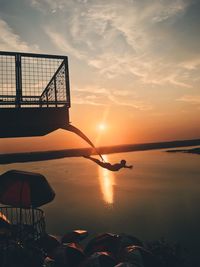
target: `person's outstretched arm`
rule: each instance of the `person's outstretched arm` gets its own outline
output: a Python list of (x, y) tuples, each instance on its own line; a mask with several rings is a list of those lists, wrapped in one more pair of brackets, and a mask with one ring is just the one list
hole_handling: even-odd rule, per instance
[(128, 165), (130, 166), (125, 165), (124, 168), (127, 168), (132, 169), (133, 167), (133, 165)]

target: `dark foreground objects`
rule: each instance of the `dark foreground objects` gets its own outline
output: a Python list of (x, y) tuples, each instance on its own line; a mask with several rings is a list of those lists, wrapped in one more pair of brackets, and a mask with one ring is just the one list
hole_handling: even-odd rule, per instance
[[(3, 245), (4, 241), (0, 239), (0, 267), (196, 267), (200, 265), (190, 264), (183, 256), (182, 258), (181, 248), (172, 246), (164, 241), (157, 241), (149, 243), (144, 243), (134, 236), (124, 234), (103, 233), (98, 235), (93, 238), (85, 245), (81, 244), (81, 242), (86, 236), (86, 230), (77, 230), (66, 234), (60, 239), (56, 240), (56, 238), (47, 234), (47, 236), (40, 242), (21, 244), (12, 240)], [(62, 243), (62, 239), (67, 242)]]
[(92, 161), (96, 163), (103, 168), (105, 168), (111, 171), (118, 171), (122, 168), (127, 168), (131, 169), (134, 167), (131, 165), (127, 166), (126, 164), (126, 160), (121, 160), (121, 162), (120, 163), (112, 164), (108, 163), (110, 162), (103, 162), (97, 159), (90, 156), (82, 156), (84, 157), (91, 160)]

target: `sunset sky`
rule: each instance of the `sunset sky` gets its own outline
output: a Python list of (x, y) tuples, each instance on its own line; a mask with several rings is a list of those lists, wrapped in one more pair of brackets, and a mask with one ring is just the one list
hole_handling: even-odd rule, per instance
[[(70, 110), (70, 119), (73, 124), (81, 129), (98, 145), (109, 145), (171, 140), (200, 138), (200, 31), (200, 1), (184, 0), (101, 0), (20, 0), (16, 1), (6, 0), (0, 0), (0, 50), (67, 55), (69, 59), (69, 64), (72, 106)], [(71, 133), (59, 130), (47, 136), (34, 138), (0, 139), (0, 153), (36, 150), (65, 149), (71, 147), (88, 147), (85, 143)], [(99, 128), (99, 124), (106, 125)]]

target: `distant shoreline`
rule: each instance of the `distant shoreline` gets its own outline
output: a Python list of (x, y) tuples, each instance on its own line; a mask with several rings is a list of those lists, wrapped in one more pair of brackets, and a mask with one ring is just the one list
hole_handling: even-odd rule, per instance
[(168, 150), (165, 152), (176, 153), (180, 153), (178, 152), (187, 153), (200, 155), (200, 147), (197, 148), (187, 149), (182, 149), (172, 150)]
[[(34, 152), (16, 153), (4, 154), (0, 154), (0, 164), (7, 164), (25, 162), (30, 162), (50, 160), (55, 159), (59, 159), (67, 157), (79, 157), (85, 155), (95, 154), (93, 148), (83, 148), (79, 149), (70, 149), (51, 151), (42, 151)], [(117, 153), (128, 152), (141, 151), (150, 150), (163, 149), (181, 147), (196, 146), (200, 145), (200, 139), (194, 139), (192, 140), (179, 140), (163, 142), (146, 143), (140, 144), (135, 144), (123, 145), (113, 146), (99, 147), (98, 150), (101, 154), (106, 154)], [(180, 152), (177, 150), (171, 150), (167, 152)], [(191, 151), (187, 153), (192, 153)]]

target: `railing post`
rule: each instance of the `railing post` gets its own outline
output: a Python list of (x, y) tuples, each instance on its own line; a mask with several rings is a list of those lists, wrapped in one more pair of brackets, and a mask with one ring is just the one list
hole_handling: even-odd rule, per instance
[(68, 60), (67, 56), (64, 60), (65, 64), (65, 77), (66, 91), (66, 95), (68, 106), (69, 107), (71, 106), (70, 101), (71, 103), (70, 98), (70, 90), (69, 75), (68, 64)]
[(55, 104), (56, 102), (55, 106), (57, 107), (57, 89), (56, 80), (56, 76), (54, 79), (54, 83), (55, 97)]
[(18, 52), (15, 56), (15, 64), (16, 80), (16, 101), (15, 101), (17, 109), (18, 108), (20, 108), (20, 104), (22, 96), (22, 78), (21, 61), (21, 56)]
[(47, 90), (46, 95), (47, 106), (48, 108), (48, 92)]

